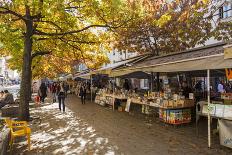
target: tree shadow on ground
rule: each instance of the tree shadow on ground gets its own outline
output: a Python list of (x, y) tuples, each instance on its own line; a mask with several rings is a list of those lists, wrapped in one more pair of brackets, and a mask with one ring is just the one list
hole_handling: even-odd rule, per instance
[(65, 113), (63, 113), (58, 110), (58, 103), (52, 104), (47, 104), (40, 107), (33, 108), (30, 115), (39, 116), (41, 120), (39, 123), (32, 122), (31, 127), (32, 131), (31, 138), (31, 149), (32, 150), (28, 151), (26, 138), (21, 141), (14, 144), (13, 154), (17, 153), (28, 154), (73, 154), (113, 154), (118, 151), (118, 148), (109, 144), (108, 138), (103, 138), (97, 135), (96, 131), (90, 126), (86, 123), (80, 119), (74, 116), (72, 111), (67, 108)]

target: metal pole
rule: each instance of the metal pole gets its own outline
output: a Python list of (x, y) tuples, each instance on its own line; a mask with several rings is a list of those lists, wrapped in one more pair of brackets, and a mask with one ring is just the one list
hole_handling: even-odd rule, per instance
[(113, 106), (112, 104), (113, 108), (113, 112), (114, 111), (115, 105), (114, 106), (115, 102), (115, 86), (116, 82), (115, 77), (113, 77), (114, 81), (113, 82), (113, 104), (112, 102)]
[(92, 74), (91, 76), (91, 103), (93, 100), (92, 101), (93, 93), (92, 95), (93, 91), (92, 88), (93, 90), (92, 83)]
[(210, 111), (209, 106), (210, 108), (210, 71), (208, 68), (207, 73), (207, 90), (208, 94), (207, 92), (208, 96), (208, 146), (210, 149), (211, 145), (211, 124)]
[(154, 85), (153, 87), (154, 83), (154, 75), (152, 71), (151, 73), (151, 89), (150, 87), (151, 90), (149, 91), (153, 92), (153, 89)]

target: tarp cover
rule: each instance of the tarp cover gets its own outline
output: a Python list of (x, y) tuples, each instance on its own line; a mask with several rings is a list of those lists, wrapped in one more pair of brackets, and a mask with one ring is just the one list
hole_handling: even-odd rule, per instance
[(232, 148), (232, 129), (231, 131), (232, 125), (232, 121), (226, 120), (219, 120), (219, 130), (220, 144), (227, 147)]

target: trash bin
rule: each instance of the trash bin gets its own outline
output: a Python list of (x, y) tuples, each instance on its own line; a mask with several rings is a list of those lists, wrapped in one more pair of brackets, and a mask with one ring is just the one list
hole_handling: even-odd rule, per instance
[(232, 121), (226, 120), (219, 120), (219, 130), (220, 144), (227, 147), (232, 148), (232, 129), (231, 131), (232, 127)]

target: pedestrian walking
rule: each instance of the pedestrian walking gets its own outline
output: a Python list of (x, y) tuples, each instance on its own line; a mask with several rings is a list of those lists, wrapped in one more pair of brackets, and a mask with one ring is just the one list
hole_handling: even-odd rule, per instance
[(81, 84), (83, 85), (80, 87), (80, 92), (81, 100), (82, 104), (85, 104), (86, 94), (86, 88), (85, 84)]
[(44, 103), (45, 99), (47, 96), (47, 88), (45, 84), (46, 83), (42, 83), (40, 86), (39, 91), (39, 95), (42, 103)]
[(62, 104), (63, 112), (65, 112), (65, 95), (64, 84), (62, 83), (60, 83), (57, 89), (57, 94), (58, 96), (59, 108), (61, 112), (61, 106)]
[(69, 92), (69, 87), (68, 83), (65, 82), (64, 85), (65, 96), (67, 99), (68, 90)]
[(57, 102), (56, 101), (57, 85), (57, 84), (58, 83), (54, 82), (51, 87), (51, 90), (53, 99), (53, 103)]

